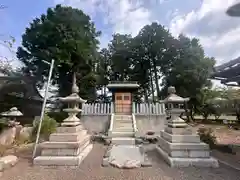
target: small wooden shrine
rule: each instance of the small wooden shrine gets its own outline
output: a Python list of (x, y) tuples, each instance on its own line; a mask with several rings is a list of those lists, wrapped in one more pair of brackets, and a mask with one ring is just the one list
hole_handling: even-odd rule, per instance
[(111, 83), (107, 85), (107, 87), (112, 93), (112, 100), (114, 103), (114, 113), (117, 114), (130, 114), (132, 113), (132, 109), (133, 93), (135, 91), (139, 88), (139, 84), (138, 86), (137, 82), (124, 82), (118, 81), (120, 82), (109, 82)]

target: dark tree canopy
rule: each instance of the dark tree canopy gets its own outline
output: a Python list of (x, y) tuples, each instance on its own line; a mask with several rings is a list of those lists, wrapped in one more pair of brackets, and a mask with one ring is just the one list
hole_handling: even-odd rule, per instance
[[(146, 101), (151, 100), (156, 101), (167, 95), (166, 88), (169, 86), (175, 86), (179, 94), (185, 97), (194, 97), (199, 93), (202, 88), (210, 85), (209, 78), (214, 66), (215, 62), (214, 58), (210, 58), (205, 55), (202, 47), (196, 38), (191, 39), (181, 34), (178, 38), (173, 37), (167, 28), (157, 23), (153, 23), (145, 26), (140, 31), (135, 38), (130, 35), (118, 34), (114, 34), (112, 39), (109, 44), (108, 48), (101, 52), (100, 60), (98, 64), (101, 70), (102, 82), (104, 78), (104, 84), (107, 84), (108, 80), (124, 80), (137, 81), (140, 86), (136, 100), (144, 99)], [(103, 58), (105, 62), (103, 64)]]
[[(59, 4), (54, 8), (49, 8), (46, 14), (42, 14), (40, 18), (36, 18), (30, 23), (30, 27), (28, 27), (22, 37), (22, 46), (18, 48), (17, 56), (21, 62), (25, 64), (24, 72), (37, 78), (38, 83), (41, 84), (45, 80), (49, 70), (49, 66), (41, 60), (44, 60), (50, 62), (53, 58), (55, 61), (55, 65), (53, 75), (53, 82), (59, 85), (59, 91), (60, 95), (64, 95), (69, 94), (73, 72), (76, 72), (77, 78), (77, 82), (80, 87), (80, 91), (84, 97), (90, 99), (94, 95), (95, 83), (95, 77), (93, 69), (96, 58), (95, 56), (99, 43), (97, 39), (101, 32), (96, 31), (94, 24), (88, 15), (84, 14), (81, 10), (70, 7), (63, 7)], [(87, 88), (91, 91), (86, 91)]]

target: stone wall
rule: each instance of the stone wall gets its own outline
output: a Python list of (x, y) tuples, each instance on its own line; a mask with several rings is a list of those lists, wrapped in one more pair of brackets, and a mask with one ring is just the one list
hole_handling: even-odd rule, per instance
[[(139, 132), (137, 133), (140, 135), (142, 135), (146, 134), (147, 131), (153, 131), (157, 133), (161, 133), (159, 132), (164, 129), (165, 115), (149, 115), (151, 116), (145, 115), (135, 115), (136, 119), (137, 127)], [(81, 120), (86, 128), (89, 132), (90, 133), (97, 132), (107, 132), (109, 127), (111, 115), (82, 115)]]
[(109, 115), (82, 115), (81, 118), (81, 123), (82, 121), (85, 127), (91, 134), (95, 132), (97, 133), (102, 132), (107, 132), (109, 127), (110, 121), (111, 116)]
[(136, 122), (138, 130), (137, 136), (141, 135), (139, 136), (145, 135), (147, 131), (152, 131), (156, 133), (156, 134), (160, 134), (160, 131), (164, 129), (165, 119), (165, 115), (149, 115), (151, 116), (145, 115), (135, 115), (136, 119)]

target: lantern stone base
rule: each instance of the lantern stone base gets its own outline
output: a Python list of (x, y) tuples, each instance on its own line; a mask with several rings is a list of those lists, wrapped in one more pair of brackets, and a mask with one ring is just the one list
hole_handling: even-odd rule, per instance
[(86, 130), (84, 130), (82, 126), (78, 125), (79, 126), (67, 127), (58, 127), (56, 133), (51, 134), (48, 142), (44, 142), (40, 144), (41, 152), (41, 156), (39, 156), (34, 159), (34, 165), (51, 166), (79, 166), (80, 164), (89, 153), (92, 150), (93, 146), (90, 142), (90, 135), (88, 135)]
[(168, 164), (172, 167), (187, 167), (191, 166), (202, 167), (212, 167), (217, 168), (219, 165), (217, 160), (211, 157), (205, 158), (189, 158), (191, 157), (185, 158), (181, 157), (181, 158), (174, 157), (170, 157), (168, 153), (163, 150), (159, 147), (157, 145), (157, 150), (159, 154), (160, 154), (167, 163)]
[(218, 161), (210, 156), (209, 147), (208, 145), (200, 141), (200, 139), (198, 135), (190, 133), (189, 129), (181, 128), (176, 128), (166, 127), (164, 131), (161, 131), (161, 135), (158, 139), (158, 144), (156, 148), (158, 152), (167, 163), (172, 167), (185, 167), (192, 166), (209, 167), (213, 167), (215, 168), (219, 166)]

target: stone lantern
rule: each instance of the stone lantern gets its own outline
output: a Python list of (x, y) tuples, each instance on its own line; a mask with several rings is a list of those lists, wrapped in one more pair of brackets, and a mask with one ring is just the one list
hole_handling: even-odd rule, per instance
[(206, 144), (200, 141), (200, 137), (192, 132), (191, 128), (187, 128), (188, 124), (184, 120), (179, 117), (181, 113), (185, 111), (181, 106), (190, 99), (188, 98), (183, 98), (175, 94), (176, 92), (174, 87), (168, 87), (169, 96), (163, 101), (166, 105), (167, 109), (167, 113), (170, 117), (167, 122), (165, 129), (161, 133), (160, 137), (158, 137), (158, 144), (156, 148), (159, 153), (168, 164), (172, 167), (178, 167), (197, 166), (214, 167), (218, 167), (218, 161), (210, 156), (209, 151), (209, 145)]
[(78, 113), (82, 111), (79, 107), (79, 103), (83, 103), (87, 102), (81, 98), (78, 94), (79, 90), (76, 84), (76, 77), (74, 73), (73, 78), (72, 94), (66, 97), (60, 98), (58, 99), (61, 101), (68, 104), (68, 108), (63, 110), (68, 113), (69, 117), (63, 120), (63, 123), (61, 123), (61, 127), (58, 127), (56, 133), (52, 133), (49, 138), (49, 141), (44, 143), (40, 144), (41, 150), (41, 156), (36, 157), (34, 160), (34, 165), (42, 165), (65, 166), (78, 166), (89, 153), (92, 149), (93, 145), (89, 142), (91, 137), (87, 132), (80, 120), (77, 116)]
[(173, 124), (171, 125), (175, 127), (181, 126), (179, 127), (187, 127), (187, 125), (184, 120), (179, 117), (181, 114), (181, 113), (185, 112), (185, 108), (184, 110), (183, 107), (189, 100), (189, 98), (183, 98), (175, 94), (176, 92), (175, 87), (170, 86), (168, 89), (169, 96), (164, 100), (161, 102), (165, 103), (166, 107), (166, 113), (168, 117), (168, 122)]
[(9, 124), (9, 126), (13, 126), (21, 124), (18, 122), (16, 122), (17, 117), (23, 116), (22, 112), (17, 109), (17, 107), (12, 107), (9, 111), (5, 112), (4, 111), (1, 115), (6, 117), (10, 119), (8, 122)]

